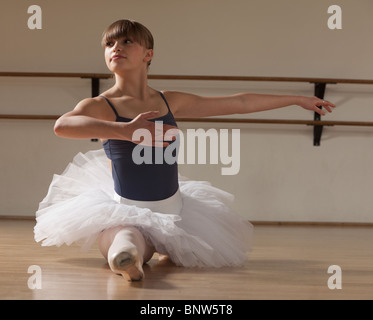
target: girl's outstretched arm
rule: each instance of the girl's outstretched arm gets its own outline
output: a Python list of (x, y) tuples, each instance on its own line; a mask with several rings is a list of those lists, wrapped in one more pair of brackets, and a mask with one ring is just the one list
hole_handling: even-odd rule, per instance
[[(180, 117), (200, 117), (215, 116), (233, 114), (242, 114), (270, 110), (289, 106), (293, 105), (297, 105), (307, 110), (311, 110), (323, 115), (327, 112), (331, 112), (335, 105), (328, 101), (320, 99), (316, 97), (312, 97), (289, 95), (274, 95), (258, 94), (242, 93), (230, 96), (214, 97), (204, 97), (196, 95), (178, 92), (165, 92), (166, 95), (173, 109), (175, 116)], [(319, 108), (324, 106), (324, 110)]]

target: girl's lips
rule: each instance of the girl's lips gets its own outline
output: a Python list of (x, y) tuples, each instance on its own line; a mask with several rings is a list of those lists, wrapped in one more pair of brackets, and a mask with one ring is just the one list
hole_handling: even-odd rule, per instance
[(113, 60), (122, 59), (126, 57), (119, 55), (115, 55), (110, 59)]

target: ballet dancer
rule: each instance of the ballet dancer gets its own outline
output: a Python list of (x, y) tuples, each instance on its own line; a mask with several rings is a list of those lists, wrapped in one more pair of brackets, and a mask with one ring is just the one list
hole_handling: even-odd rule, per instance
[(157, 252), (170, 258), (177, 266), (192, 267), (207, 267), (240, 266), (247, 260), (251, 245), (252, 225), (231, 209), (232, 195), (211, 185), (205, 181), (191, 181), (179, 175), (177, 163), (134, 163), (132, 153), (141, 141), (134, 139), (134, 133), (141, 129), (148, 130), (154, 138), (146, 148), (166, 150), (168, 146), (178, 142), (176, 133), (160, 142), (156, 138), (156, 121), (163, 121), (163, 134), (178, 128), (174, 117), (201, 117), (251, 113), (294, 105), (325, 115), (335, 107), (331, 102), (314, 97), (287, 95), (269, 95), (242, 93), (230, 96), (206, 97), (175, 91), (158, 91), (148, 86), (148, 69), (153, 57), (153, 35), (144, 25), (131, 20), (119, 20), (110, 25), (103, 34), (102, 42), (107, 67), (115, 75), (115, 85), (99, 96), (82, 100), (73, 110), (63, 115), (56, 121), (54, 130), (57, 136), (75, 139), (100, 138), (104, 147), (84, 154), (79, 153), (60, 176), (55, 174), (47, 194), (36, 213), (35, 240), (49, 246), (83, 242), (83, 246), (89, 248), (97, 239), (99, 248), (113, 272), (123, 275), (129, 281), (140, 280), (145, 277), (142, 266)]

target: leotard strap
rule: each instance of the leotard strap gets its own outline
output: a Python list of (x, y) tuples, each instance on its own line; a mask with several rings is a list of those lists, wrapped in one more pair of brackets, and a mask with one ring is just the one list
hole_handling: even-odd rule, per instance
[(120, 117), (116, 109), (109, 99), (102, 95), (99, 96), (103, 98), (108, 102), (108, 103), (110, 107), (111, 107), (117, 118)]
[(164, 95), (160, 90), (159, 93), (164, 101), (167, 107), (169, 112), (171, 112), (169, 105)]
[[(116, 109), (109, 99), (102, 95), (98, 96), (104, 98), (112, 109), (115, 114), (117, 118), (124, 118), (122, 117), (118, 114), (118, 113)], [(160, 95), (165, 103), (167, 107), (169, 112), (171, 112), (169, 105), (164, 95), (161, 91), (158, 91)]]

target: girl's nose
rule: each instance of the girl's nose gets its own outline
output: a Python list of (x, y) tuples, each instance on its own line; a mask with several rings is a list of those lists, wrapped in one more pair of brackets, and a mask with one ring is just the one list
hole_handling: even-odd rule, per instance
[(120, 45), (118, 41), (117, 40), (113, 46), (113, 51), (117, 52), (121, 50)]

